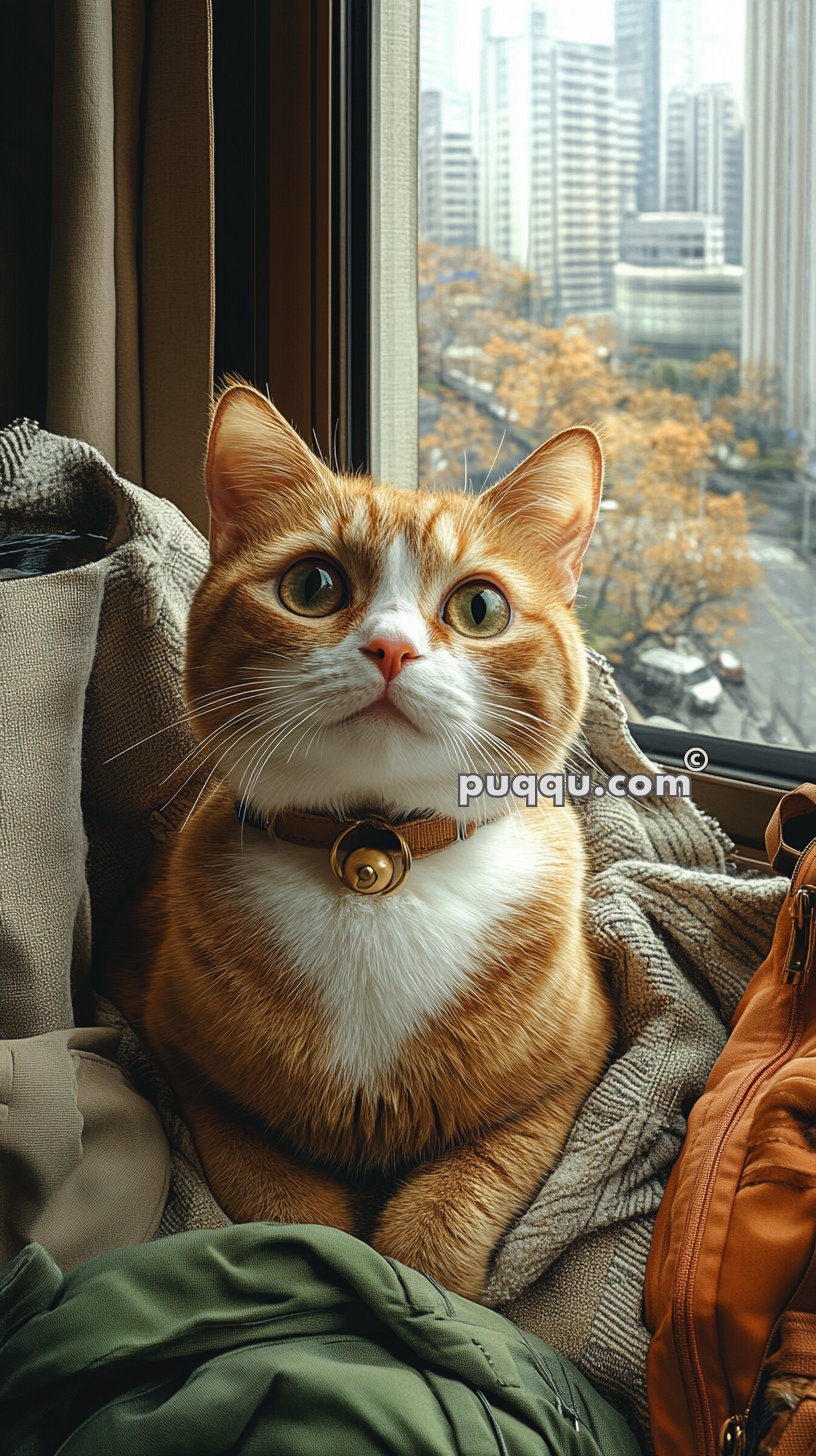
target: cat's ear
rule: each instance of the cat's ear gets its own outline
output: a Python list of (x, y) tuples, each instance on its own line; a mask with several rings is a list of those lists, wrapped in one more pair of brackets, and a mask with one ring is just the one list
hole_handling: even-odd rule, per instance
[(265, 395), (245, 383), (231, 384), (218, 399), (209, 432), (206, 469), (206, 487), (210, 510), (210, 559), (220, 561), (236, 549), (268, 515), (274, 497), (281, 499), (314, 487), (326, 489), (327, 471)]
[(526, 545), (558, 573), (563, 599), (570, 606), (575, 600), (582, 562), (597, 519), (603, 483), (603, 456), (599, 440), (592, 428), (580, 426), (559, 433), (537, 449), (480, 497), (480, 504), (495, 522), (514, 534), (523, 549)]

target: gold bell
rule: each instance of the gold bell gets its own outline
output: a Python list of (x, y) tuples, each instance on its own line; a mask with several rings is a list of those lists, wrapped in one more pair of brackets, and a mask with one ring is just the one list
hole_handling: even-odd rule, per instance
[[(357, 821), (342, 832), (334, 842), (330, 855), (331, 868), (342, 884), (358, 893), (370, 895), (389, 893), (402, 883), (411, 864), (411, 852), (404, 838), (384, 821), (377, 820), (371, 819)], [(363, 839), (362, 845), (353, 841)]]
[(361, 847), (350, 852), (343, 861), (341, 875), (344, 884), (361, 893), (368, 894), (381, 892), (389, 886), (395, 875), (395, 867), (394, 860), (386, 851)]

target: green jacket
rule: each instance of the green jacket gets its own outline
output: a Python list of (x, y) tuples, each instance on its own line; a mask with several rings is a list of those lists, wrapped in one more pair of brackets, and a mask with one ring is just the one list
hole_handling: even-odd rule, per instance
[(177, 1235), (102, 1255), (63, 1274), (40, 1244), (28, 1244), (0, 1273), (0, 1446), (4, 1456), (208, 1456), (227, 1452), (250, 1456), (513, 1456), (638, 1456), (638, 1447), (627, 1424), (567, 1361), (493, 1311), (444, 1291), (423, 1275), (381, 1255), (351, 1236), (329, 1228), (258, 1223)]

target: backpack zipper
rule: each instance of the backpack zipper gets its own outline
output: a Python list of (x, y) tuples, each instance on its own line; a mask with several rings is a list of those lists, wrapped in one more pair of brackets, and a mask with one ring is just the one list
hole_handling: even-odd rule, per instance
[[(785, 1060), (802, 1035), (802, 993), (816, 952), (816, 890), (809, 884), (790, 892), (789, 910), (793, 924), (782, 970), (783, 982), (793, 987), (786, 1037), (781, 1048), (773, 1057), (751, 1072), (735, 1091), (720, 1121), (717, 1140), (710, 1150), (697, 1184), (698, 1193), (690, 1205), (685, 1227), (695, 1226), (694, 1241), (678, 1262), (672, 1318), (681, 1371), (691, 1410), (699, 1455), (744, 1456), (748, 1415), (759, 1382), (762, 1361), (746, 1409), (728, 1417), (721, 1427), (717, 1445), (693, 1323), (694, 1276), (704, 1234), (703, 1212), (710, 1198), (729, 1129), (736, 1113)], [(792, 873), (793, 884), (807, 855), (816, 848), (815, 839), (801, 853)]]
[(806, 885), (797, 889), (790, 902), (790, 911), (792, 922), (791, 936), (783, 969), (784, 980), (788, 984), (797, 985), (813, 961), (816, 944), (816, 888)]

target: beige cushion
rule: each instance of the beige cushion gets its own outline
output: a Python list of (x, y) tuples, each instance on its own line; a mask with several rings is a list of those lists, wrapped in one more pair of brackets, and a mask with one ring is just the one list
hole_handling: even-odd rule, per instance
[(158, 1230), (170, 1179), (170, 1151), (158, 1113), (114, 1062), (119, 1036), (109, 1028), (79, 1028), (0, 1042), (0, 1266), (32, 1240), (41, 1243), (64, 1271), (107, 1250), (151, 1239)]

